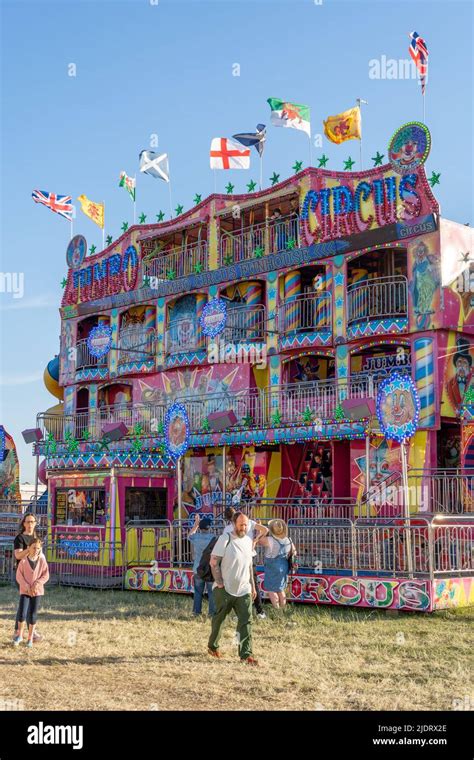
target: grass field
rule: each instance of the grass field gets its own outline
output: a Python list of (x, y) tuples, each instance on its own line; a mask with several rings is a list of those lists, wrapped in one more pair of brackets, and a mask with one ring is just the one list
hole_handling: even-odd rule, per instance
[(472, 686), (472, 610), (448, 611), (427, 615), (411, 613), (389, 614), (372, 610), (292, 605), (281, 618), (276, 619), (271, 608), (267, 620), (257, 620), (254, 626), (254, 654), (262, 664), (259, 669), (242, 665), (237, 658), (233, 624), (229, 621), (222, 644), (223, 660), (211, 660), (206, 652), (210, 621), (191, 618), (191, 597), (167, 594), (48, 588), (38, 626), (46, 639), (31, 650), (11, 647), (11, 636), (17, 599), (14, 588), (4, 587), (0, 588), (1, 674), (0, 699), (21, 700), (22, 709), (112, 710), (253, 709), (276, 710), (453, 710), (453, 699), (474, 702)]

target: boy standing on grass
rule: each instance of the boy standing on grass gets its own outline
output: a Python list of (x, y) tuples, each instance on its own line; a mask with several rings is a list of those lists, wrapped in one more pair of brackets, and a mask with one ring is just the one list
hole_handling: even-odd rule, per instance
[(31, 648), (32, 646), (40, 599), (44, 594), (44, 585), (49, 579), (49, 571), (47, 562), (41, 550), (42, 544), (40, 538), (36, 538), (30, 543), (28, 556), (20, 560), (17, 568), (16, 579), (19, 585), (20, 598), (17, 616), (19, 627), (17, 634), (13, 641), (14, 646), (18, 646), (23, 639), (23, 632), (26, 620), (28, 627), (28, 636), (27, 647)]

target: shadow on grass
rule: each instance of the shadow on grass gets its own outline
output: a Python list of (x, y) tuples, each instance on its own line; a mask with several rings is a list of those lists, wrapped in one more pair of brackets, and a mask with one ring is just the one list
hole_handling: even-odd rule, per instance
[[(0, 666), (5, 665), (10, 666), (14, 664), (22, 666), (29, 666), (33, 661), (35, 665), (40, 665), (45, 667), (67, 665), (88, 665), (92, 666), (99, 665), (116, 665), (122, 663), (129, 664), (132, 657), (134, 663), (141, 661), (154, 661), (158, 660), (163, 662), (184, 659), (194, 660), (201, 663), (203, 659), (210, 660), (206, 653), (206, 648), (199, 651), (183, 651), (172, 653), (148, 655), (139, 655), (131, 653), (130, 656), (99, 655), (96, 657), (91, 656), (85, 657), (64, 657), (54, 656), (30, 659), (30, 657), (24, 657), (15, 663), (10, 659), (0, 658)], [(28, 655), (38, 651), (39, 646), (28, 653)], [(12, 645), (3, 645), (7, 648)], [(19, 651), (23, 654), (23, 648)]]

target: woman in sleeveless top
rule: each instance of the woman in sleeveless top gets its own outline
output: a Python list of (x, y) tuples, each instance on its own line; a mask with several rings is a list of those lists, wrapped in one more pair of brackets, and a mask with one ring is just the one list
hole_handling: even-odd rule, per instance
[(278, 609), (286, 606), (286, 596), (285, 591), (288, 583), (289, 563), (289, 558), (297, 553), (294, 545), (287, 535), (288, 531), (286, 523), (278, 518), (268, 522), (269, 535), (260, 539), (258, 543), (265, 547), (264, 568), (265, 573), (263, 587), (267, 593), (273, 606)]

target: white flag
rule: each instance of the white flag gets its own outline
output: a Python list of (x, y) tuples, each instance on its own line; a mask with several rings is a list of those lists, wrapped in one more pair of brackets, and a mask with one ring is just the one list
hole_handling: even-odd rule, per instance
[(169, 168), (168, 157), (167, 153), (159, 155), (151, 151), (144, 151), (146, 150), (140, 152), (140, 171), (149, 174), (154, 177), (162, 179), (166, 182), (169, 182)]
[(210, 155), (210, 165), (211, 169), (248, 169), (250, 166), (250, 149), (243, 147), (241, 143), (228, 138), (213, 138), (211, 142)]

